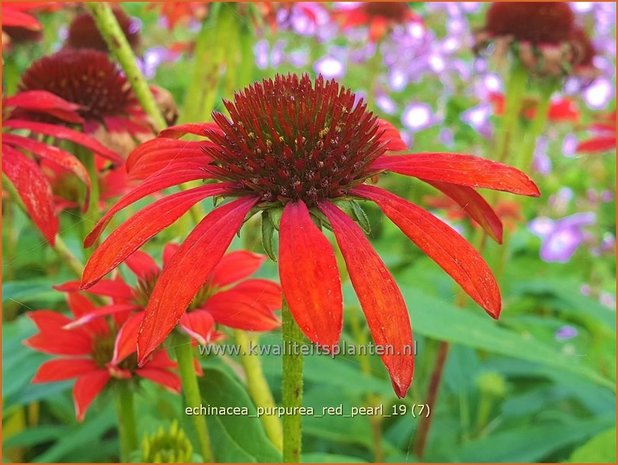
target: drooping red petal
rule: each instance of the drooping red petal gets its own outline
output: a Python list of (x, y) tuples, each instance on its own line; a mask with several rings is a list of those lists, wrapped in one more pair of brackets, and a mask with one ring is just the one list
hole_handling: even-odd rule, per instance
[(484, 188), (537, 197), (541, 194), (532, 180), (523, 172), (515, 168), (483, 158), (463, 154), (441, 153), (421, 153), (417, 154), (386, 156), (379, 157), (370, 167), (379, 170), (386, 170), (400, 174), (419, 178), (426, 181), (437, 181), (477, 188)]
[(98, 307), (89, 313), (85, 314), (65, 325), (62, 329), (73, 329), (85, 325), (102, 317), (124, 312), (129, 312), (140, 308), (131, 304), (115, 304), (113, 305), (109, 305)]
[(281, 324), (274, 313), (263, 304), (254, 300), (248, 295), (244, 293), (239, 293), (234, 290), (230, 290), (217, 293), (208, 299), (206, 303), (202, 308), (210, 313), (217, 323), (233, 328), (238, 329), (254, 331), (268, 331), (276, 328)]
[(80, 161), (75, 156), (70, 153), (53, 146), (48, 145), (35, 140), (12, 134), (3, 134), (2, 138), (2, 142), (18, 148), (20, 147), (32, 153), (35, 157), (44, 159), (59, 167), (75, 174), (86, 186), (86, 194), (83, 205), (87, 206), (89, 198), (91, 185), (90, 178), (87, 171)]
[(213, 271), (210, 282), (216, 286), (223, 287), (248, 277), (255, 273), (266, 260), (266, 256), (248, 251), (240, 250), (242, 251), (235, 251), (225, 254)]
[(169, 187), (186, 182), (203, 178), (203, 171), (199, 168), (187, 168), (180, 172), (169, 173), (164, 172), (154, 175), (132, 190), (123, 197), (107, 211), (97, 224), (84, 240), (84, 247), (90, 247), (98, 239), (106, 226), (114, 215), (119, 211), (148, 195)]
[(2, 12), (2, 26), (21, 27), (33, 31), (38, 31), (42, 30), (42, 26), (36, 18), (23, 12), (5, 5)]
[(336, 239), (345, 261), (351, 281), (367, 320), (375, 344), (384, 348), (381, 358), (389, 373), (393, 387), (398, 397), (404, 397), (412, 380), (414, 365), (413, 343), (410, 321), (405, 301), (394, 279), (360, 228), (336, 206), (327, 202), (321, 202), (318, 207), (327, 217), (333, 229)]
[(201, 345), (206, 345), (210, 340), (213, 334), (215, 327), (215, 321), (213, 317), (209, 312), (202, 310), (195, 310), (184, 314), (180, 319), (179, 324), (180, 328)]
[(379, 131), (384, 131), (383, 135), (381, 136), (381, 140), (387, 143), (386, 149), (389, 151), (401, 151), (409, 149), (406, 144), (403, 140), (399, 131), (394, 125), (387, 121), (380, 118), (376, 121), (379, 127)]
[(68, 140), (84, 147), (117, 164), (122, 164), (123, 160), (120, 155), (105, 147), (95, 139), (91, 137), (71, 129), (58, 125), (14, 119), (9, 119), (3, 122), (4, 127), (16, 129), (25, 129), (64, 140)]
[[(88, 293), (98, 295), (119, 299), (128, 300), (133, 298), (133, 289), (120, 279), (102, 279), (88, 289)], [(61, 285), (52, 287), (57, 290), (65, 292), (77, 292), (81, 290), (81, 283), (78, 281), (71, 281)]]
[(186, 239), (160, 276), (150, 298), (138, 339), (138, 357), (142, 364), (148, 356), (167, 336), (173, 329), (195, 295), (205, 282), (229, 246), (234, 236), (240, 228), (247, 214), (257, 202), (257, 198), (240, 198), (216, 209), (206, 216)]
[(69, 102), (50, 92), (39, 90), (32, 90), (28, 91), (23, 91), (4, 100), (4, 107), (14, 107), (35, 112), (45, 113), (70, 123), (76, 123), (81, 124), (84, 120), (77, 112), (81, 107), (75, 103)]
[[(78, 292), (70, 292), (67, 296), (68, 305), (75, 318), (79, 318), (92, 312), (95, 311), (95, 305), (85, 296)], [(107, 334), (109, 331), (109, 327), (105, 321), (100, 319), (97, 319), (89, 322), (85, 330), (92, 334)], [(68, 322), (62, 326), (62, 329), (69, 329), (71, 324), (74, 320)]]
[(302, 201), (288, 203), (285, 207), (280, 223), (279, 260), (279, 273), (284, 295), (294, 319), (306, 336), (312, 341), (325, 346), (332, 346), (338, 343), (342, 327), (343, 303), (341, 289), (341, 282), (334, 252), (328, 240), (312, 221), (307, 207)]
[(501, 310), (501, 300), (499, 287), (489, 267), (475, 249), (461, 236), (449, 226), (421, 208), (382, 189), (367, 185), (363, 185), (352, 190), (352, 194), (371, 200), (376, 203), (389, 218), (422, 250), (442, 268), (482, 307), (494, 318), (498, 318)]
[(462, 186), (446, 183), (426, 181), (459, 204), (465, 212), (483, 228), (491, 238), (495, 240), (497, 243), (502, 244), (503, 236), (503, 227), (502, 222), (496, 213), (486, 200), (472, 188), (466, 186)]
[(616, 149), (616, 135), (611, 135), (613, 136), (601, 137), (601, 136), (589, 139), (578, 144), (576, 148), (576, 152), (581, 153), (596, 153), (608, 151)]
[(282, 294), (280, 286), (276, 283), (272, 281), (264, 279), (248, 279), (234, 286), (230, 289), (236, 292), (245, 294), (257, 302), (265, 306), (270, 311), (281, 309), (282, 303)]
[(58, 230), (58, 221), (55, 215), (52, 191), (50, 186), (36, 163), (12, 147), (2, 144), (2, 169), (17, 191), (31, 219), (51, 245), (55, 245), (55, 236)]
[(158, 266), (152, 257), (144, 252), (137, 250), (126, 258), (125, 263), (138, 278), (143, 279), (156, 275), (159, 271)]
[(25, 313), (26, 315), (35, 325), (41, 332), (52, 332), (61, 329), (66, 323), (70, 322), (70, 318), (63, 314), (52, 310), (36, 310)]
[(97, 370), (97, 366), (93, 359), (80, 359), (73, 358), (69, 359), (55, 359), (44, 362), (39, 368), (31, 383), (38, 383), (62, 381), (84, 375)]
[(114, 366), (119, 363), (137, 350), (137, 337), (139, 328), (143, 320), (144, 314), (142, 311), (129, 317), (122, 326), (117, 334), (114, 347), (113, 357), (111, 362)]
[(179, 377), (175, 373), (165, 370), (147, 367), (137, 369), (136, 374), (144, 379), (148, 379), (166, 388), (172, 392), (177, 393), (181, 392), (181, 383)]
[(187, 141), (183, 141), (172, 139), (156, 138), (147, 141), (141, 144), (132, 151), (127, 158), (126, 167), (130, 179), (144, 179), (157, 172), (174, 164), (190, 162), (200, 162), (205, 166), (209, 163), (210, 159), (203, 151), (204, 142)]
[(79, 422), (83, 421), (85, 415), (87, 410), (98, 394), (100, 393), (110, 380), (110, 375), (106, 369), (100, 369), (96, 371), (82, 376), (78, 378), (74, 386), (73, 393), (74, 404), (77, 418)]
[(26, 314), (35, 324), (40, 332), (29, 338), (24, 340), (24, 344), (29, 347), (38, 351), (54, 355), (87, 355), (91, 352), (92, 342), (91, 337), (84, 331), (80, 329), (71, 331), (63, 330), (61, 327), (71, 321), (65, 315), (49, 310), (30, 311)]
[(214, 123), (188, 123), (170, 127), (163, 130), (159, 133), (159, 137), (177, 139), (187, 134), (199, 135), (205, 137), (205, 132), (207, 129), (213, 131), (222, 132), (218, 125)]
[(138, 212), (110, 234), (108, 238), (98, 247), (90, 258), (85, 267), (82, 278), (82, 286), (86, 288), (93, 284), (116, 267), (153, 236), (176, 221), (196, 203), (205, 198), (224, 193), (229, 186), (224, 183), (217, 183), (203, 186), (174, 194), (157, 201)]

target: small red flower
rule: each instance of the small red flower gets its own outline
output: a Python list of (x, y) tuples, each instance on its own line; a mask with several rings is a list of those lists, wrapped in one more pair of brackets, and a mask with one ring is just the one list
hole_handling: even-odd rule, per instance
[[(101, 35), (92, 16), (87, 12), (79, 15), (74, 18), (69, 27), (65, 46), (74, 49), (92, 49), (107, 53), (109, 49), (104, 39)], [(121, 29), (130, 45), (133, 49), (137, 48), (140, 42), (139, 24), (133, 20), (118, 6), (114, 6), (112, 9), (114, 15)]]
[(416, 21), (421, 23), (420, 17), (415, 14), (407, 2), (360, 2), (358, 6), (334, 11), (333, 14), (340, 22), (343, 29), (347, 29), (355, 27), (364, 26), (368, 27), (369, 31), (369, 37), (372, 42), (376, 42), (382, 39), (394, 26)]
[(132, 307), (116, 305), (115, 317), (112, 325), (103, 319), (94, 319), (85, 324), (75, 325), (75, 321), (88, 314), (101, 311), (112, 306), (96, 308), (90, 300), (77, 293), (69, 293), (67, 298), (69, 307), (75, 320), (59, 312), (48, 310), (31, 311), (27, 314), (40, 331), (23, 343), (35, 350), (60, 357), (45, 362), (41, 365), (32, 381), (34, 383), (56, 382), (75, 378), (73, 397), (78, 421), (82, 421), (91, 403), (110, 382), (129, 382), (136, 377), (151, 380), (176, 393), (181, 392), (180, 380), (174, 372), (177, 364), (169, 359), (164, 350), (157, 350), (149, 361), (139, 368), (137, 364), (134, 340), (131, 348), (123, 334), (127, 333), (129, 322), (126, 318)]
[[(153, 290), (138, 341), (139, 360), (144, 360), (168, 335), (210, 275), (248, 215), (261, 211), (265, 222), (274, 208), (283, 210), (279, 226), (279, 273), (283, 292), (297, 323), (311, 341), (328, 346), (337, 344), (342, 326), (342, 291), (335, 255), (320, 227), (332, 228), (376, 344), (393, 348), (382, 356), (398, 396), (406, 395), (413, 373), (412, 336), (407, 308), (397, 284), (359, 226), (335, 204), (352, 199), (373, 201), (406, 235), (445, 270), (493, 317), (498, 317), (501, 306), (500, 292), (492, 273), (480, 255), (450, 227), (417, 206), (385, 190), (364, 183), (373, 176), (388, 171), (417, 178), (431, 184), (471, 208), (481, 224), (498, 237), (495, 224), (484, 219), (493, 212), (475, 189), (486, 188), (534, 196), (540, 195), (532, 179), (512, 167), (468, 155), (439, 153), (389, 155), (386, 151), (391, 142), (385, 139), (376, 118), (352, 92), (320, 77), (313, 83), (308, 76), (286, 75), (256, 83), (235, 94), (233, 102), (224, 102), (231, 119), (215, 112), (214, 123), (182, 125), (162, 131), (159, 138), (145, 143), (129, 156), (127, 167), (149, 177), (108, 211), (84, 242), (91, 246), (115, 213), (149, 194), (179, 183), (201, 179), (212, 183), (168, 196), (150, 205), (120, 226), (92, 255), (81, 280), (84, 287), (92, 286), (155, 234), (171, 224), (197, 202), (211, 196), (235, 198), (208, 214), (193, 230), (161, 274)], [(174, 139), (188, 133), (206, 136), (208, 142), (187, 142)]]
[(595, 136), (580, 142), (575, 150), (579, 153), (583, 153), (594, 154), (614, 150), (616, 149), (616, 112), (604, 116), (598, 121), (589, 126), (591, 131), (595, 133)]
[[(179, 329), (187, 334), (200, 344), (206, 344), (219, 338), (214, 325), (222, 325), (237, 329), (253, 331), (268, 331), (277, 328), (280, 323), (273, 311), (281, 308), (281, 289), (276, 283), (264, 279), (248, 278), (256, 272), (265, 260), (266, 256), (246, 251), (235, 251), (224, 256), (214, 268), (206, 281), (197, 292), (178, 322)], [(140, 326), (145, 315), (143, 311), (148, 305), (154, 288), (162, 272), (153, 259), (144, 252), (135, 251), (126, 259), (126, 263), (137, 278), (137, 285), (130, 286), (120, 278), (101, 280), (87, 290), (93, 294), (112, 298), (115, 304), (130, 305), (137, 313), (130, 318), (130, 326), (136, 330)], [(94, 318), (106, 315), (111, 311), (123, 311), (122, 307), (114, 308), (103, 307), (95, 312), (83, 315), (75, 324), (82, 324), (90, 321)], [(174, 244), (169, 244), (164, 247), (163, 260), (164, 269), (171, 262), (179, 247)], [(57, 288), (62, 291), (77, 292), (80, 287), (79, 282), (70, 282)], [(90, 262), (88, 273), (97, 273), (96, 262)], [(135, 332), (132, 346), (134, 351), (137, 340)], [(102, 254), (106, 253), (104, 249), (99, 249)]]
[[(40, 122), (39, 119), (52, 118), (69, 124), (79, 124), (84, 121), (78, 112), (79, 106), (48, 92), (38, 90), (21, 92), (3, 101), (4, 108), (15, 108), (11, 115), (3, 119), (2, 155), (2, 169), (16, 189), (33, 221), (48, 241), (53, 245), (58, 228), (58, 220), (56, 216), (53, 196), (50, 184), (42, 169), (42, 163), (48, 163), (65, 172), (73, 173), (87, 188), (84, 206), (88, 205), (88, 195), (91, 181), (84, 167), (75, 156), (67, 151), (23, 135), (24, 131), (28, 131), (34, 135), (40, 135), (68, 141), (82, 146), (116, 164), (122, 163), (120, 156), (102, 145), (96, 139), (64, 126)], [(24, 118), (18, 117), (20, 113)]]
[[(548, 120), (552, 122), (578, 122), (580, 118), (580, 113), (576, 103), (572, 98), (564, 97), (556, 100), (552, 100), (548, 113)], [(524, 99), (522, 103), (521, 116), (528, 120), (534, 119), (536, 112), (538, 101), (533, 99)], [(505, 99), (503, 94), (494, 92), (490, 94), (490, 99), (494, 107), (495, 114), (501, 117), (504, 113)]]

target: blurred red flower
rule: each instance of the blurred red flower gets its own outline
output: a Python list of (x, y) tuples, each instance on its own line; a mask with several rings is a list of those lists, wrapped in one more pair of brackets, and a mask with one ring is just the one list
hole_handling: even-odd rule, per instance
[(617, 149), (616, 148), (616, 111), (605, 116), (589, 126), (590, 130), (595, 133), (595, 136), (580, 142), (576, 147), (576, 151), (580, 153), (586, 153), (593, 154)]
[[(89, 300), (79, 293), (69, 293), (67, 297), (69, 307), (75, 320), (59, 312), (48, 310), (31, 311), (27, 315), (35, 324), (39, 332), (23, 342), (34, 350), (59, 357), (44, 362), (39, 368), (32, 382), (37, 383), (55, 382), (76, 378), (73, 390), (73, 397), (78, 421), (82, 421), (91, 403), (112, 380), (116, 382), (131, 382), (136, 377), (147, 379), (159, 384), (173, 392), (180, 393), (180, 381), (175, 372), (176, 363), (169, 359), (164, 350), (157, 350), (147, 363), (138, 368), (135, 353), (135, 340), (126, 337), (130, 330), (130, 322), (127, 318), (132, 306), (118, 304), (98, 308)], [(103, 319), (93, 319), (84, 324), (75, 325), (75, 321), (88, 314), (105, 310), (112, 313), (110, 308), (114, 309), (114, 318), (109, 322)]]
[[(281, 308), (281, 290), (278, 284), (268, 280), (249, 277), (256, 272), (265, 260), (266, 256), (246, 251), (234, 251), (223, 256), (187, 307), (186, 312), (180, 318), (178, 322), (179, 329), (189, 335), (199, 344), (206, 344), (219, 338), (215, 325), (222, 325), (237, 329), (253, 331), (268, 331), (278, 327), (280, 323), (273, 311)], [(131, 327), (137, 330), (145, 316), (143, 311), (147, 306), (154, 288), (161, 274), (162, 270), (148, 254), (136, 250), (124, 261), (137, 278), (137, 285), (131, 286), (120, 278), (101, 280), (88, 289), (89, 293), (112, 298), (115, 304), (129, 305), (137, 312), (130, 317)], [(83, 315), (75, 324), (82, 324), (115, 311), (125, 311), (120, 307), (103, 307), (92, 312)], [(171, 262), (179, 246), (174, 244), (169, 244), (164, 247), (163, 258), (163, 270)], [(80, 287), (79, 282), (70, 282), (56, 288), (63, 291), (77, 292)], [(91, 266), (96, 266), (96, 262), (90, 262), (91, 267), (87, 272), (98, 272)], [(133, 336), (133, 351), (137, 342), (137, 331)]]
[[(87, 12), (75, 16), (69, 26), (65, 46), (74, 49), (91, 49), (107, 53), (109, 50), (107, 44), (101, 35), (91, 14)], [(129, 44), (134, 50), (139, 46), (140, 40), (140, 30), (139, 23), (126, 14), (119, 5), (113, 5), (112, 11), (119, 25)]]
[[(548, 113), (548, 120), (554, 122), (577, 122), (580, 118), (580, 113), (576, 101), (567, 97), (551, 101)], [(535, 119), (538, 102), (533, 99), (524, 99), (522, 105), (521, 116), (529, 120)], [(501, 116), (504, 114), (505, 100), (503, 93), (493, 92), (490, 95), (490, 99), (494, 107), (495, 114)]]
[[(152, 192), (191, 180), (217, 181), (166, 197), (141, 210), (114, 231), (91, 256), (81, 281), (85, 288), (94, 284), (154, 235), (177, 220), (195, 203), (209, 196), (237, 198), (211, 212), (191, 232), (158, 279), (151, 296), (138, 341), (139, 358), (143, 361), (166, 337), (210, 275), (248, 215), (261, 211), (263, 225), (274, 209), (283, 209), (279, 227), (279, 271), (283, 292), (296, 322), (311, 341), (328, 346), (336, 344), (341, 333), (343, 308), (340, 278), (333, 249), (319, 227), (332, 228), (376, 345), (391, 346), (394, 351), (381, 355), (398, 396), (406, 395), (413, 373), (412, 337), (407, 307), (396, 283), (362, 231), (334, 202), (355, 199), (373, 201), (404, 233), (461, 285), (463, 289), (493, 317), (498, 317), (502, 305), (498, 286), (487, 264), (465, 239), (425, 210), (385, 190), (364, 183), (385, 170), (426, 181), (469, 208), (472, 216), (496, 238), (500, 237), (493, 210), (474, 189), (487, 188), (538, 197), (539, 190), (527, 175), (506, 165), (463, 154), (434, 153), (390, 155), (386, 152), (391, 141), (385, 139), (376, 118), (352, 92), (320, 77), (313, 83), (308, 76), (286, 75), (256, 83), (235, 94), (233, 102), (224, 101), (231, 119), (215, 112), (214, 123), (188, 124), (166, 129), (155, 139), (144, 144), (129, 156), (127, 167), (148, 178), (110, 209), (84, 242), (91, 246), (115, 213)], [(174, 139), (188, 133), (206, 136), (208, 142), (187, 142)]]
[[(8, 116), (3, 118), (2, 155), (2, 169), (14, 186), (32, 220), (47, 240), (53, 245), (58, 228), (58, 220), (55, 213), (55, 204), (50, 183), (42, 168), (43, 163), (54, 166), (60, 170), (74, 174), (86, 187), (86, 196), (84, 206), (88, 205), (88, 197), (91, 181), (85, 168), (75, 156), (67, 151), (38, 140), (32, 136), (39, 135), (72, 142), (85, 148), (116, 164), (121, 164), (122, 160), (118, 154), (100, 144), (97, 140), (63, 125), (50, 124), (39, 120), (49, 118), (69, 124), (80, 124), (84, 121), (78, 112), (81, 107), (46, 91), (37, 90), (21, 92), (4, 100), (3, 107), (15, 109)], [(23, 136), (24, 131), (31, 132), (31, 137)]]

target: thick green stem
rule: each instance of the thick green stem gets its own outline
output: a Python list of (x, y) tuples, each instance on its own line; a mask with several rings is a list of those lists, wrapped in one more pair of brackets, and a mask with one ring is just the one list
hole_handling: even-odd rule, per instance
[(135, 415), (133, 401), (133, 397), (132, 386), (125, 380), (121, 380), (116, 383), (115, 389), (116, 403), (118, 422), (118, 431), (120, 443), (120, 447), (121, 461), (127, 463), (131, 461), (130, 457), (132, 452), (137, 449), (137, 433)]
[(538, 139), (542, 135), (546, 125), (551, 101), (551, 96), (557, 86), (552, 82), (542, 82), (540, 88), (540, 100), (537, 106), (535, 115), (529, 127), (526, 131), (524, 137), (517, 162), (517, 167), (522, 170), (526, 171), (530, 169), (534, 158), (534, 154)]
[[(263, 372), (259, 356), (255, 354), (250, 353), (250, 346), (256, 343), (256, 338), (245, 332), (237, 329), (234, 333), (236, 342), (240, 348), (240, 361), (243, 367), (246, 377), (246, 383), (247, 389), (255, 405), (260, 407), (264, 407), (266, 411), (274, 412), (276, 405), (269, 387)], [(274, 445), (280, 450), (282, 450), (283, 442), (283, 435), (281, 422), (277, 415), (262, 415), (260, 419), (269, 438)]]
[(112, 11), (110, 4), (102, 2), (94, 2), (84, 4), (89, 9), (102, 36), (105, 40), (111, 52), (121, 66), (132, 88), (144, 111), (148, 114), (155, 129), (159, 131), (165, 128), (167, 124), (158, 107), (148, 84), (138, 67), (136, 58)]
[(302, 439), (301, 423), (302, 419), (298, 409), (302, 408), (303, 388), (303, 358), (300, 348), (304, 341), (303, 334), (294, 319), (284, 298), (282, 309), (282, 331), (284, 348), (282, 378), (282, 390), (283, 406), (287, 411), (283, 418), (283, 463), (300, 463)]
[[(175, 343), (175, 352), (181, 378), (185, 402), (185, 406), (193, 408), (201, 405), (202, 401), (197, 378), (195, 371), (193, 350), (189, 336), (177, 333)], [(201, 415), (191, 415), (194, 425), (203, 461), (207, 463), (214, 461), (208, 429), (205, 417)]]
[(511, 145), (517, 131), (519, 117), (527, 85), (529, 75), (527, 70), (518, 62), (514, 62), (508, 77), (505, 95), (504, 112), (500, 126), (496, 144), (497, 153), (496, 151), (497, 160), (501, 162), (505, 162), (509, 156)]

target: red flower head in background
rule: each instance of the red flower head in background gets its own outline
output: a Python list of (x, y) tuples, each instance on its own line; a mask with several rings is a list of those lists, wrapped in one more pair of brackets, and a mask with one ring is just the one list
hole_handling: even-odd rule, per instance
[[(24, 135), (24, 131), (28, 131), (33, 135), (41, 135), (77, 144), (116, 164), (121, 164), (122, 160), (119, 155), (105, 147), (95, 139), (65, 126), (65, 124), (82, 124), (85, 120), (78, 114), (79, 106), (46, 91), (37, 90), (22, 92), (3, 101), (4, 108), (14, 108), (10, 116), (3, 118), (2, 155), (2, 169), (14, 186), (31, 218), (47, 240), (53, 245), (58, 228), (58, 220), (55, 212), (56, 208), (50, 183), (42, 167), (46, 164), (52, 166), (60, 172), (71, 173), (86, 186), (86, 197), (83, 205), (88, 206), (88, 197), (91, 181), (85, 168), (75, 156), (67, 151)], [(63, 124), (50, 124), (41, 120), (58, 120)]]
[(380, 41), (394, 26), (416, 21), (421, 22), (420, 17), (415, 14), (407, 2), (359, 2), (357, 7), (338, 10), (332, 13), (340, 22), (344, 29), (362, 26), (368, 27), (369, 31), (369, 37), (372, 42)]
[[(580, 117), (580, 113), (576, 102), (572, 98), (564, 97), (551, 101), (547, 117), (550, 122), (570, 122), (574, 123), (579, 121)], [(521, 116), (529, 121), (535, 119), (538, 104), (538, 100), (531, 98), (525, 98), (522, 102)], [(494, 107), (495, 114), (503, 117), (505, 108), (505, 99), (502, 93), (492, 92), (489, 97)]]
[[(90, 405), (103, 389), (112, 382), (132, 382), (136, 377), (151, 380), (176, 393), (181, 392), (180, 380), (174, 372), (177, 364), (169, 359), (164, 350), (157, 350), (146, 364), (138, 368), (135, 352), (135, 340), (128, 338), (127, 321), (128, 312), (117, 312), (112, 320), (94, 319), (84, 324), (76, 326), (74, 320), (58, 312), (50, 310), (36, 310), (27, 314), (40, 331), (23, 342), (34, 350), (60, 357), (44, 362), (39, 368), (32, 382), (37, 383), (62, 381), (75, 378), (73, 395), (77, 419), (82, 421)], [(68, 304), (74, 318), (78, 319), (84, 315), (97, 311), (93, 303), (81, 294), (68, 293)]]
[[(216, 266), (188, 305), (186, 311), (180, 318), (178, 322), (179, 329), (187, 334), (200, 344), (206, 344), (219, 338), (214, 326), (223, 325), (232, 328), (253, 331), (268, 331), (279, 327), (279, 321), (273, 312), (281, 307), (281, 288), (275, 283), (266, 279), (248, 278), (256, 272), (265, 260), (265, 256), (245, 251), (235, 251), (225, 255)], [(83, 314), (75, 325), (87, 323), (94, 318), (129, 310), (134, 312), (126, 324), (132, 330), (133, 347), (135, 351), (138, 330), (145, 316), (144, 310), (148, 304), (155, 286), (162, 272), (154, 260), (144, 252), (135, 251), (126, 259), (126, 263), (137, 279), (137, 283), (132, 287), (120, 278), (101, 280), (88, 289), (88, 293), (113, 298), (114, 305), (98, 308), (94, 312)], [(169, 265), (180, 246), (168, 243), (163, 250), (163, 270)], [(75, 293), (80, 287), (79, 282), (70, 282), (56, 289)]]
[[(109, 58), (106, 53), (88, 49), (76, 50), (67, 49), (42, 58), (34, 62), (25, 72), (19, 87), (21, 91), (45, 90), (77, 105), (77, 111), (82, 118), (85, 132), (93, 134), (104, 143), (126, 154), (135, 146), (134, 138), (142, 139), (152, 137), (153, 133), (147, 118), (134, 95), (126, 78), (120, 70)], [(47, 118), (48, 121), (62, 124), (64, 122)]]
[[(505, 165), (468, 155), (439, 153), (388, 155), (389, 144), (375, 117), (351, 91), (320, 77), (314, 82), (307, 76), (286, 75), (256, 83), (235, 94), (233, 102), (224, 101), (231, 118), (215, 112), (214, 123), (180, 125), (163, 131), (158, 139), (146, 142), (128, 158), (128, 169), (148, 178), (109, 210), (86, 240), (86, 246), (93, 243), (116, 212), (144, 196), (176, 184), (200, 179), (211, 183), (157, 200), (125, 222), (92, 254), (81, 281), (85, 288), (93, 285), (159, 231), (173, 223), (195, 203), (209, 196), (230, 197), (234, 200), (216, 208), (197, 225), (162, 272), (152, 292), (138, 340), (139, 359), (143, 361), (165, 339), (208, 278), (247, 217), (261, 211), (263, 225), (273, 221), (272, 209), (283, 209), (279, 229), (279, 273), (284, 296), (298, 325), (311, 341), (330, 347), (338, 342), (342, 326), (342, 299), (341, 284), (334, 251), (321, 229), (332, 228), (376, 345), (388, 345), (395, 350), (382, 356), (398, 396), (405, 395), (413, 374), (412, 337), (407, 307), (395, 281), (361, 229), (337, 204), (354, 200), (372, 200), (402, 231), (459, 283), (468, 294), (495, 318), (500, 314), (501, 300), (497, 283), (483, 259), (464, 238), (425, 210), (383, 189), (365, 184), (369, 178), (386, 171), (419, 178), (439, 188), (467, 208), (478, 222), (498, 238), (502, 229), (491, 208), (474, 189), (487, 188), (534, 196), (540, 195), (534, 183), (524, 173)], [(173, 140), (187, 133), (205, 136), (209, 141), (193, 142)]]
[(590, 126), (591, 131), (595, 133), (595, 136), (580, 142), (575, 150), (579, 153), (583, 153), (594, 154), (608, 151), (616, 149), (616, 112), (613, 112), (604, 116)]
[[(109, 49), (104, 39), (100, 34), (93, 17), (89, 13), (85, 12), (75, 17), (69, 26), (68, 33), (65, 44), (66, 47), (76, 49), (92, 49), (107, 53)], [(140, 42), (140, 32), (139, 23), (133, 20), (118, 6), (114, 6), (112, 10), (115, 17), (130, 46), (135, 50), (138, 46)]]
[(576, 25), (575, 16), (568, 3), (558, 2), (497, 2), (491, 4), (487, 11), (485, 25), (476, 35), (476, 50), (484, 49), (490, 41), (496, 42), (496, 53), (504, 56), (510, 48), (516, 58), (534, 74), (556, 76), (572, 74), (587, 78), (593, 78), (597, 72), (592, 65), (594, 49), (586, 33)]

